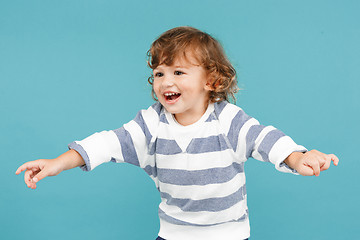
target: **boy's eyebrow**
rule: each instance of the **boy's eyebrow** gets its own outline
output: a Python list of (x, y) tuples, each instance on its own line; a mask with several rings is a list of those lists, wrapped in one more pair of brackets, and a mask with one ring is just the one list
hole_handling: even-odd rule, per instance
[(183, 65), (177, 65), (173, 67), (178, 68), (187, 68), (185, 69), (189, 68)]
[[(174, 65), (176, 66), (172, 66), (170, 67), (177, 68), (189, 69), (189, 67), (184, 65), (183, 65)], [(153, 70), (153, 71), (158, 70), (162, 70), (163, 68), (163, 67), (159, 65), (159, 66), (154, 69)]]

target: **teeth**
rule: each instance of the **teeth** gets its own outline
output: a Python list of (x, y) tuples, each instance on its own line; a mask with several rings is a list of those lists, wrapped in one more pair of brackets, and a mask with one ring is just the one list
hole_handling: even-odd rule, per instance
[(171, 96), (179, 94), (177, 93), (166, 93), (163, 95), (167, 96)]

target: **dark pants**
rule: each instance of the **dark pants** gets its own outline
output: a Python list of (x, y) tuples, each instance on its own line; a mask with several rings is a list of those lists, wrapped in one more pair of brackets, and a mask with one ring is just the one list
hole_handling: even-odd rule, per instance
[[(164, 239), (158, 236), (156, 240), (167, 240), (165, 239)], [(249, 239), (244, 239), (247, 240)]]

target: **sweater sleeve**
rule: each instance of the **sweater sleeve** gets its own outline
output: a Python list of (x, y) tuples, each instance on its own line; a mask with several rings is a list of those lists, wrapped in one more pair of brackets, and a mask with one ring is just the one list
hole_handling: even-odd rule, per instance
[[(241, 161), (245, 161), (251, 157), (258, 160), (274, 164), (275, 168), (280, 171), (297, 174), (297, 172), (286, 165), (283, 161), (293, 152), (307, 152), (306, 148), (295, 143), (290, 137), (286, 135), (280, 130), (272, 126), (266, 126), (262, 125), (254, 118), (246, 114), (240, 107), (230, 104), (222, 103), (222, 108), (219, 119), (226, 126), (230, 126), (226, 130), (229, 141), (235, 152)], [(221, 108), (220, 104), (217, 108)]]
[[(91, 171), (96, 167), (103, 163), (110, 162), (122, 163), (124, 162), (132, 164), (143, 168), (147, 165), (149, 148), (153, 134), (150, 132), (154, 130), (159, 118), (158, 110), (158, 106), (154, 104), (149, 109), (140, 111), (134, 119), (120, 128), (114, 130), (98, 132), (80, 141), (74, 141), (68, 145), (69, 149), (74, 149), (81, 155), (85, 162), (85, 165), (79, 167), (85, 171)], [(148, 124), (150, 122), (152, 129), (150, 130)]]
[(294, 142), (293, 139), (285, 134), (280, 130), (272, 126), (266, 126), (262, 125), (254, 118), (250, 117), (248, 121), (247, 128), (248, 130), (245, 135), (246, 149), (246, 153), (247, 157), (251, 157), (258, 160), (274, 164), (276, 169), (282, 172), (293, 173), (297, 175), (297, 171), (289, 167), (284, 161), (292, 152), (305, 152), (308, 150), (303, 146), (299, 145)]

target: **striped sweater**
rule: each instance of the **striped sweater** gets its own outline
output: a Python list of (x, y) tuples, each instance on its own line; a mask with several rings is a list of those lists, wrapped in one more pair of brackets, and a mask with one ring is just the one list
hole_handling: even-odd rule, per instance
[(225, 101), (209, 105), (204, 115), (194, 124), (187, 126), (179, 125), (171, 114), (158, 102), (147, 109), (140, 111), (134, 119), (117, 130), (97, 132), (81, 141), (72, 142), (68, 147), (80, 153), (86, 164), (80, 167), (86, 171), (92, 170), (97, 166), (105, 162), (128, 163), (141, 167), (153, 180), (161, 195), (161, 202), (159, 206), (160, 229), (159, 236), (171, 240), (206, 240), (219, 239), (236, 240), (248, 238), (250, 234), (245, 181), (244, 164), (248, 158), (252, 157), (261, 161), (274, 163), (276, 170), (298, 174), (283, 163), (287, 156), (295, 151), (305, 152), (306, 148), (297, 144), (282, 132), (272, 126), (263, 126), (255, 119), (249, 116), (240, 108)]

